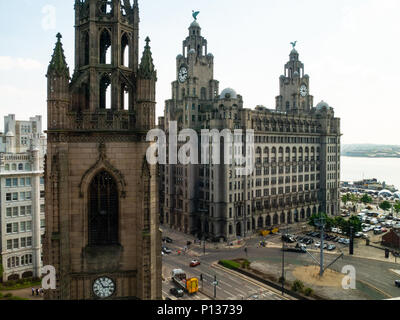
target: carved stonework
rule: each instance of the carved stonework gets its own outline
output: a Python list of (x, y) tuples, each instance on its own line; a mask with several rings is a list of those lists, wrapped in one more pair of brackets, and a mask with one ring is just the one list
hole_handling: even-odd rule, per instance
[(88, 178), (92, 177), (94, 172), (99, 171), (103, 169), (107, 171), (115, 177), (120, 187), (120, 197), (125, 199), (126, 195), (126, 187), (127, 185), (124, 177), (122, 173), (111, 164), (107, 159), (106, 151), (106, 147), (105, 143), (101, 142), (98, 149), (99, 153), (99, 157), (95, 164), (85, 172), (83, 176), (79, 185), (80, 193), (80, 197), (83, 198), (85, 192), (84, 188), (87, 184), (90, 179)]

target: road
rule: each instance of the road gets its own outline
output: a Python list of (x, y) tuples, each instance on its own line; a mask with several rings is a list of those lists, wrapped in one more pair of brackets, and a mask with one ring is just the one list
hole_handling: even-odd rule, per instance
[[(215, 274), (219, 283), (217, 290), (217, 299), (245, 299), (261, 291), (267, 297), (262, 297), (258, 294), (259, 298), (273, 300), (282, 299), (277, 292), (251, 280), (214, 268), (212, 265), (219, 260), (226, 259), (247, 258), (242, 246), (238, 248), (228, 248), (221, 244), (207, 244), (205, 256), (203, 252), (203, 246), (198, 244), (191, 245), (189, 251), (184, 255), (178, 256), (176, 250), (182, 250), (187, 240), (194, 241), (192, 237), (164, 228), (164, 235), (174, 238), (174, 243), (166, 245), (174, 252), (170, 255), (163, 257), (163, 276), (170, 278), (170, 271), (175, 268), (181, 268), (188, 272), (189, 276), (200, 277), (200, 273), (204, 275), (204, 291), (212, 298), (214, 294), (213, 282)], [(355, 266), (357, 279), (386, 294), (393, 297), (400, 297), (400, 289), (394, 286), (394, 280), (399, 279), (399, 275), (389, 269), (400, 270), (400, 264), (388, 263), (388, 262), (349, 256), (346, 248), (341, 248), (346, 254), (343, 258), (338, 260), (331, 268), (339, 273), (345, 265)], [(257, 248), (260, 237), (246, 241), (246, 245), (248, 249), (247, 257), (251, 262), (262, 261), (277, 265), (281, 264), (282, 253), (280, 248)], [(316, 264), (308, 254), (285, 252), (285, 264), (302, 265)], [(172, 285), (170, 281), (165, 281), (163, 285), (163, 294), (169, 296), (169, 289)], [(195, 268), (190, 268), (189, 264), (192, 259), (197, 259), (201, 261), (201, 265)], [(338, 255), (325, 255), (326, 266)], [(313, 255), (319, 260), (319, 254), (314, 251)], [(275, 236), (275, 241), (279, 244), (279, 236)]]
[[(203, 255), (203, 248), (198, 245), (192, 245), (190, 250), (185, 254), (178, 255), (177, 251), (182, 249), (186, 245), (187, 237), (181, 234), (176, 234), (171, 232), (167, 235), (174, 239), (173, 244), (167, 244), (168, 248), (173, 251), (171, 254), (163, 256), (163, 276), (165, 280), (163, 283), (163, 296), (168, 298), (175, 299), (169, 292), (170, 288), (175, 286), (171, 279), (171, 271), (176, 268), (185, 270), (189, 277), (196, 277), (200, 280), (200, 275), (203, 275), (203, 281), (199, 281), (199, 285), (201, 293), (191, 296), (186, 295), (181, 299), (188, 300), (201, 300), (212, 299), (214, 296), (214, 277), (216, 276), (218, 283), (216, 290), (216, 296), (217, 300), (240, 300), (244, 299), (255, 300), (282, 300), (287, 298), (281, 297), (279, 293), (263, 284), (229, 270), (227, 270), (215, 264), (220, 258), (221, 250), (211, 249), (207, 249), (206, 255)], [(231, 249), (223, 254), (224, 258), (237, 257), (243, 249)], [(201, 263), (199, 266), (192, 268), (188, 266), (193, 259), (198, 259)]]

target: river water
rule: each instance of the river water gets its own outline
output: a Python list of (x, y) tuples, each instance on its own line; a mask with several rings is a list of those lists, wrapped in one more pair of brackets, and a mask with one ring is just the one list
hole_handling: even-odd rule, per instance
[(400, 189), (400, 158), (370, 158), (348, 157), (341, 157), (341, 181), (358, 181), (364, 179), (376, 178), (381, 182), (386, 182), (387, 185), (394, 185), (398, 189)]

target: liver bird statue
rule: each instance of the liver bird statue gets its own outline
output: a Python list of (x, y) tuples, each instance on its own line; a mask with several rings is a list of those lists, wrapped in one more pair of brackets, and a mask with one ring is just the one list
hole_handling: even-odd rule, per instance
[(200, 11), (194, 12), (196, 11), (192, 10), (192, 15), (195, 20), (197, 20), (197, 17), (200, 13)]
[(298, 41), (296, 41), (289, 43), (293, 46), (293, 50), (294, 49)]

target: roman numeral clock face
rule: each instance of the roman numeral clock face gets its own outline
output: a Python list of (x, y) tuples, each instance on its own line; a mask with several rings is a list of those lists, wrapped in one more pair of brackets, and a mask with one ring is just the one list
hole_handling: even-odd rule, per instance
[(306, 97), (308, 93), (308, 90), (306, 85), (302, 85), (300, 88), (300, 93), (302, 97)]
[(178, 80), (182, 83), (184, 83), (187, 79), (188, 75), (188, 71), (186, 67), (184, 66), (180, 68), (178, 76)]
[(113, 280), (109, 278), (105, 277), (101, 277), (94, 281), (93, 287), (93, 291), (96, 296), (97, 297), (101, 299), (109, 298), (110, 297), (114, 294), (115, 290), (115, 285)]

